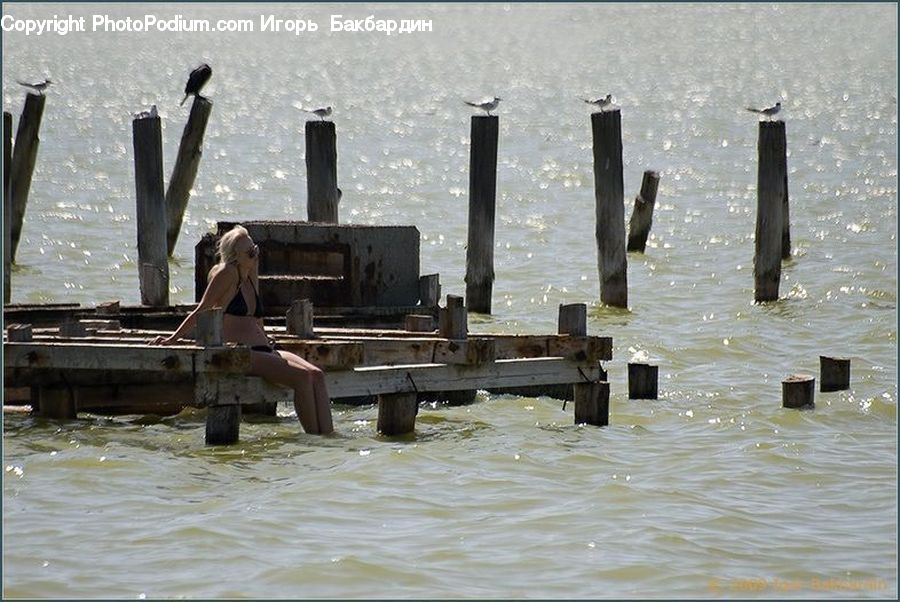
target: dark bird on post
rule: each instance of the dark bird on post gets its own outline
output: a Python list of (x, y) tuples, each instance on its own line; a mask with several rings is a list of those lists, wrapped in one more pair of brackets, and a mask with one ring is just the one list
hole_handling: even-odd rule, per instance
[(37, 92), (42, 96), (44, 91), (50, 84), (54, 83), (48, 78), (45, 78), (45, 80), (41, 82), (33, 83), (26, 82), (19, 80), (16, 81), (21, 85), (25, 87), (33, 90)]
[(781, 104), (779, 100), (774, 106), (762, 109), (747, 107), (746, 110), (760, 115), (765, 117), (769, 120), (781, 111)]
[(204, 63), (199, 66), (190, 73), (185, 89), (185, 95), (181, 103), (182, 107), (184, 103), (190, 95), (199, 96), (200, 91), (210, 78), (212, 74), (212, 70), (209, 65)]

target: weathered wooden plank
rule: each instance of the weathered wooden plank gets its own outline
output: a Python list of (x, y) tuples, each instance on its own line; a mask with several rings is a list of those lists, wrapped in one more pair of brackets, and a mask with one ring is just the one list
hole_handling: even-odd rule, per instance
[(4, 343), (4, 369), (31, 368), (82, 370), (156, 370), (163, 373), (228, 372), (248, 372), (250, 364), (250, 351), (247, 347), (231, 348), (223, 347), (206, 349), (192, 346), (140, 347), (117, 344), (104, 344), (32, 343)]
[(325, 376), (329, 392), (333, 398), (390, 393), (466, 390), (493, 387), (510, 387), (530, 385), (585, 382), (585, 378), (596, 381), (600, 367), (583, 365), (557, 358), (534, 358), (515, 360), (499, 360), (495, 362), (477, 365), (458, 365), (434, 364), (387, 367), (363, 367), (351, 371), (329, 372)]

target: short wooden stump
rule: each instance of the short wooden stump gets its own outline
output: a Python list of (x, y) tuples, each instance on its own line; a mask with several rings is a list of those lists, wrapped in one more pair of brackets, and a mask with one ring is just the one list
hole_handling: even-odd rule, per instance
[(815, 388), (815, 379), (812, 375), (798, 374), (794, 374), (789, 376), (782, 381), (782, 386), (783, 408), (797, 409), (807, 407), (811, 408), (814, 407)]
[(628, 381), (629, 399), (658, 399), (658, 366), (639, 363), (628, 363)]
[(850, 388), (850, 358), (822, 356), (820, 356), (820, 392), (828, 392), (846, 390)]

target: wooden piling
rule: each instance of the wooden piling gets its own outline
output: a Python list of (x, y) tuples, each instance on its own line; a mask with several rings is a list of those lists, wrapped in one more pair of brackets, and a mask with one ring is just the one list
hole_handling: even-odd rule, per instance
[(198, 95), (194, 99), (188, 120), (183, 132), (176, 160), (166, 194), (167, 224), (167, 254), (172, 257), (177, 242), (184, 214), (196, 176), (202, 155), (202, 143), (213, 102)]
[(62, 337), (67, 337), (71, 338), (78, 337), (85, 337), (87, 333), (86, 327), (82, 324), (80, 320), (71, 320), (67, 319), (60, 323), (59, 330), (59, 335)]
[(6, 327), (7, 338), (8, 342), (31, 342), (33, 339), (33, 335), (32, 326), (29, 324), (11, 324)]
[(198, 346), (223, 346), (223, 319), (224, 313), (222, 308), (215, 308), (201, 312), (197, 316), (197, 320), (195, 328), (195, 341)]
[(784, 230), (786, 167), (786, 149), (785, 126), (784, 121), (760, 121), (759, 126), (758, 151), (758, 189), (757, 216), (755, 234), (754, 275), (755, 283), (755, 302), (777, 301), (781, 274), (781, 267)]
[(799, 374), (795, 374), (788, 377), (782, 381), (782, 387), (783, 407), (788, 408), (795, 409), (807, 407), (814, 407), (815, 387), (815, 379), (812, 375)]
[(439, 274), (431, 274), (429, 275), (420, 276), (419, 281), (419, 304), (424, 307), (434, 307), (438, 305), (441, 293)]
[(633, 210), (629, 223), (629, 233), (626, 251), (644, 253), (647, 241), (652, 224), (652, 217), (660, 178), (658, 173), (648, 169), (643, 175), (641, 189), (639, 195), (635, 198)]
[(405, 330), (411, 332), (432, 332), (434, 329), (434, 318), (430, 315), (416, 315), (410, 314), (405, 316)]
[(308, 221), (334, 224), (338, 223), (338, 213), (339, 194), (337, 184), (337, 159), (335, 123), (330, 121), (311, 121), (306, 122), (305, 131), (307, 179), (307, 201)]
[(286, 333), (308, 339), (316, 338), (313, 327), (314, 313), (314, 308), (312, 302), (308, 299), (295, 299), (288, 310), (286, 316)]
[(627, 308), (627, 267), (624, 222), (624, 190), (620, 110), (610, 110), (592, 113), (593, 154), (596, 210), (596, 239), (598, 247), (598, 264), (600, 280), (600, 298), (602, 303), (610, 306)]
[(12, 115), (8, 112), (3, 112), (3, 134), (4, 144), (3, 167), (3, 225), (4, 231), (3, 236), (4, 280), (4, 292), (3, 303), (9, 303), (11, 298), (11, 249), (11, 213), (10, 182), (12, 147)]
[(38, 386), (36, 388), (37, 414), (45, 418), (56, 419), (73, 419), (77, 418), (77, 388), (63, 387), (56, 387)]
[(640, 363), (628, 363), (628, 379), (629, 399), (658, 399), (658, 366)]
[(9, 191), (11, 198), (11, 259), (14, 263), (22, 229), (25, 212), (39, 145), (39, 133), (46, 97), (42, 95), (28, 93), (26, 97), (24, 108), (20, 118), (11, 157)]
[(439, 324), (440, 336), (444, 338), (458, 340), (467, 338), (467, 311), (465, 306), (463, 297), (448, 294), (446, 298), (446, 307), (441, 308)]
[(784, 152), (782, 159), (784, 173), (783, 200), (783, 219), (782, 242), (781, 256), (783, 260), (789, 259), (792, 255), (791, 250), (790, 223), (788, 176), (786, 140), (786, 131), (785, 134)]
[(587, 306), (583, 303), (575, 304), (559, 304), (558, 329), (558, 334), (567, 334), (575, 336), (587, 336), (587, 325), (586, 316)]
[(499, 118), (495, 116), (480, 115), (471, 117), (471, 145), (470, 150), (468, 236), (466, 260), (466, 297), (469, 311), (487, 314), (491, 314), (492, 286), (495, 278), (494, 267), (494, 244)]
[(850, 388), (850, 358), (842, 357), (838, 357), (820, 356), (820, 392), (831, 392), (835, 391), (846, 390)]
[(417, 397), (416, 393), (399, 393), (378, 395), (378, 408), (377, 431), (386, 436), (395, 436), (415, 432), (415, 420), (418, 408)]
[(609, 382), (599, 382), (578, 384), (574, 385), (574, 397), (575, 403), (574, 424), (588, 424), (596, 426), (607, 426), (609, 421)]
[(162, 175), (163, 163), (160, 118), (147, 116), (133, 119), (133, 135), (137, 212), (138, 261), (140, 284), (141, 304), (151, 306), (167, 306), (169, 298), (169, 274), (167, 256), (165, 194)]
[[(239, 431), (242, 412), (239, 397), (235, 392), (240, 390), (240, 379), (246, 379), (246, 375), (234, 374), (202, 374), (197, 375), (195, 379), (195, 401), (208, 407), (205, 439), (207, 445), (224, 445), (236, 443), (239, 438)], [(222, 346), (223, 310), (218, 308), (198, 313), (195, 329), (196, 344), (204, 346)]]

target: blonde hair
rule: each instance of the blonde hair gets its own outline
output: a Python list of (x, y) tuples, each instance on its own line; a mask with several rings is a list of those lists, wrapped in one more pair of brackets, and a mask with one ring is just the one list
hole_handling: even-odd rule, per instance
[(221, 237), (216, 246), (217, 255), (219, 259), (217, 264), (222, 265), (234, 262), (237, 258), (236, 244), (238, 240), (244, 237), (249, 237), (248, 231), (243, 226), (237, 225)]

